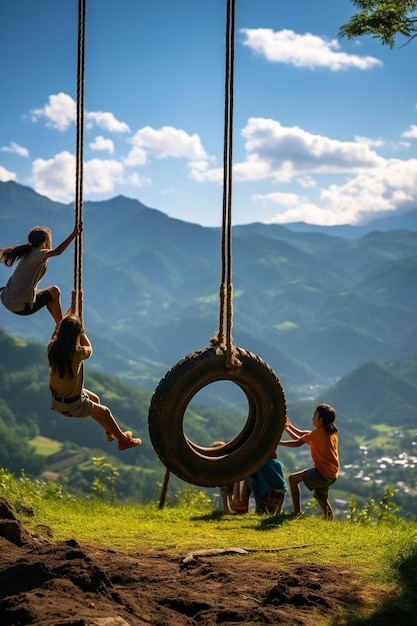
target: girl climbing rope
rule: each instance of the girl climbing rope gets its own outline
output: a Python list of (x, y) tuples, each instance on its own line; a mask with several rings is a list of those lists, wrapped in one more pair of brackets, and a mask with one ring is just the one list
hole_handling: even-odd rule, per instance
[[(82, 246), (81, 227), (76, 227), (68, 239), (54, 252), (60, 254), (74, 237), (74, 286), (70, 311), (62, 318), (61, 310), (55, 319), (57, 325), (47, 348), (50, 371), (51, 408), (57, 412), (68, 417), (81, 418), (90, 416), (102, 426), (109, 441), (118, 440), (118, 449), (123, 450), (139, 446), (142, 442), (139, 438), (133, 438), (131, 431), (122, 431), (109, 408), (101, 404), (99, 397), (94, 393), (84, 388), (84, 376), (83, 361), (92, 355), (92, 346), (84, 330), (83, 316), (82, 265)], [(86, 0), (79, 0), (78, 49), (77, 93), (77, 129), (76, 174), (75, 224), (82, 224), (83, 200), (83, 131), (85, 48), (85, 28)]]
[(80, 318), (74, 314), (75, 308), (75, 297), (67, 316), (57, 325), (47, 348), (50, 373), (51, 408), (61, 414), (68, 417), (81, 418), (90, 416), (98, 422), (106, 432), (109, 441), (118, 440), (118, 449), (123, 450), (138, 446), (143, 442), (138, 438), (133, 438), (130, 431), (123, 432), (119, 426), (109, 408), (101, 404), (98, 396), (83, 387), (83, 361), (92, 355), (92, 346), (85, 332)]
[(19, 260), (17, 267), (4, 288), (0, 288), (2, 304), (9, 310), (18, 315), (31, 315), (46, 306), (57, 325), (62, 319), (60, 289), (56, 286), (52, 286), (42, 289), (36, 289), (46, 271), (49, 258), (61, 255), (75, 238), (82, 231), (82, 224), (78, 223), (70, 235), (59, 245), (52, 250), (52, 234), (49, 228), (42, 226), (35, 227), (29, 233), (27, 243), (13, 246), (8, 248), (0, 249), (0, 261), (10, 268), (15, 261)]

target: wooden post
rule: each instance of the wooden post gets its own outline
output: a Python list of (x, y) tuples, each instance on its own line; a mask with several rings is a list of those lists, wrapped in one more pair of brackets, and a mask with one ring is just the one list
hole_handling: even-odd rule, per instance
[(165, 502), (168, 486), (170, 476), (170, 472), (167, 468), (165, 475), (163, 484), (160, 497), (159, 505), (159, 509), (163, 509)]

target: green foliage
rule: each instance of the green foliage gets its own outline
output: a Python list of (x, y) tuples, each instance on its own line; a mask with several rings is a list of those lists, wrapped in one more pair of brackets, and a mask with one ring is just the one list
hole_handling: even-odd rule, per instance
[(22, 471), (19, 479), (16, 479), (13, 474), (4, 469), (0, 468), (0, 495), (12, 501), (17, 512), (33, 516), (35, 509), (42, 510), (47, 502), (55, 503), (70, 502), (75, 501), (75, 497), (67, 492), (65, 485), (61, 485), (51, 481), (45, 481), (37, 479), (31, 479)]
[(417, 0), (352, 0), (352, 3), (362, 11), (356, 14), (345, 24), (340, 29), (338, 36), (352, 38), (364, 35), (370, 35), (375, 38), (378, 38), (384, 44), (393, 48), (395, 45), (395, 39), (397, 35), (401, 35), (411, 41), (417, 34), (417, 18), (414, 13), (417, 9)]
[(407, 541), (400, 545), (398, 549), (392, 554), (391, 564), (395, 572), (397, 577), (402, 577), (413, 583), (414, 588), (417, 577), (417, 534), (413, 532), (413, 535), (409, 538), (413, 541)]
[(383, 522), (398, 523), (401, 519), (399, 514), (401, 509), (393, 500), (396, 491), (391, 487), (387, 487), (383, 495), (380, 499), (375, 501), (372, 497), (368, 498), (362, 510), (358, 508), (356, 497), (352, 496), (349, 502), (349, 516), (351, 522), (365, 524), (379, 524)]
[(119, 475), (119, 472), (116, 466), (105, 461), (105, 456), (100, 457), (93, 457), (93, 463), (97, 472), (92, 485), (92, 493), (101, 500), (105, 500), (107, 496), (111, 503), (114, 503), (116, 496), (116, 489), (115, 487), (116, 479)]
[(204, 492), (191, 485), (187, 485), (178, 492), (177, 492), (175, 500), (177, 506), (181, 509), (190, 511), (193, 510), (197, 510), (201, 512), (209, 512), (212, 508), (212, 501)]

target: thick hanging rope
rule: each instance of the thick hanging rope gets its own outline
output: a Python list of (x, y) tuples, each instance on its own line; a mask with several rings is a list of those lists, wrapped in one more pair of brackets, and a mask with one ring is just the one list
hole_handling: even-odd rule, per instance
[(226, 15), (226, 51), (225, 74), (225, 100), (224, 123), (223, 179), (222, 239), (221, 243), (222, 263), (221, 280), (219, 292), (220, 301), (219, 314), (219, 326), (216, 336), (211, 339), (211, 343), (226, 348), (226, 367), (231, 368), (240, 367), (240, 362), (235, 353), (232, 340), (233, 312), (232, 258), (232, 175), (233, 153), (233, 116), (234, 94), (234, 46), (235, 24), (235, 0), (227, 0)]
[[(235, 0), (227, 0), (226, 17), (226, 45), (224, 133), (223, 168), (223, 190), (222, 235), (221, 247), (222, 257), (221, 282), (219, 292), (220, 305), (219, 310), (219, 326), (216, 336), (210, 340), (213, 345), (218, 345), (226, 349), (226, 366), (229, 370), (241, 367), (241, 362), (234, 353), (232, 342), (232, 320), (233, 316), (232, 289), (231, 213), (232, 205), (232, 167), (233, 111), (234, 56)], [(160, 497), (159, 508), (163, 509), (165, 502), (171, 470), (167, 469), (165, 475)]]
[[(164, 507), (170, 473), (189, 483), (206, 487), (213, 487), (236, 482), (247, 476), (253, 475), (272, 453), (281, 437), (286, 418), (286, 401), (282, 387), (274, 371), (260, 357), (239, 347), (233, 346), (232, 339), (232, 253), (231, 238), (233, 107), (235, 0), (227, 0), (225, 113), (223, 187), (223, 215), (221, 248), (222, 260), (219, 323), (217, 334), (210, 340), (211, 346), (188, 355), (171, 368), (161, 380), (153, 394), (148, 414), (149, 435), (156, 453), (167, 469), (160, 499), (160, 508)], [(235, 383), (245, 394), (248, 406), (248, 418), (240, 434), (219, 448), (203, 447), (193, 442), (184, 431), (184, 418), (187, 408), (194, 397), (202, 388), (220, 380)]]
[[(83, 163), (84, 141), (84, 96), (85, 74), (85, 35), (86, 13), (86, 0), (79, 0), (78, 9), (78, 52), (77, 75), (77, 102), (76, 147), (76, 171), (75, 194), (75, 226), (83, 221)], [(83, 317), (82, 304), (82, 232), (80, 232), (75, 239), (74, 256), (74, 268), (73, 303), (75, 303), (75, 311), (82, 321)]]

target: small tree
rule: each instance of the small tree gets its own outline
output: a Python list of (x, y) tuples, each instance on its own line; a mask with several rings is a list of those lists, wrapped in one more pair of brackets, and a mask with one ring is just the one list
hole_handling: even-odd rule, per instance
[(92, 457), (92, 460), (97, 472), (92, 485), (92, 490), (97, 498), (104, 501), (106, 496), (109, 496), (110, 503), (114, 503), (116, 494), (115, 483), (119, 473), (117, 467), (107, 462), (104, 456), (100, 457)]
[(352, 0), (352, 3), (362, 11), (353, 16), (346, 24), (342, 25), (339, 31), (339, 36), (351, 39), (358, 36), (366, 35), (370, 35), (381, 40), (382, 43), (391, 47), (395, 47), (395, 38), (398, 34), (404, 36), (409, 42), (417, 36), (417, 0)]

